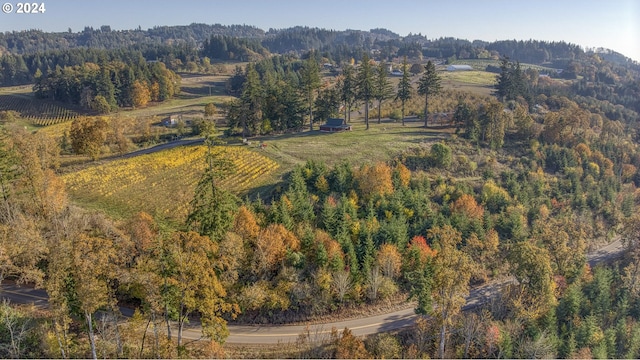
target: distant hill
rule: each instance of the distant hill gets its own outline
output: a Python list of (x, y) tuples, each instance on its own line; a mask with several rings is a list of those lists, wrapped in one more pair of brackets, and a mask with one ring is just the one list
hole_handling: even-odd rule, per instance
[(99, 28), (85, 27), (81, 32), (72, 32), (72, 31), (57, 33), (34, 30), (0, 33), (0, 56), (4, 51), (13, 54), (30, 54), (38, 52), (57, 50), (66, 50), (76, 48), (118, 49), (141, 44), (167, 44), (186, 43), (194, 46), (203, 42), (213, 35), (229, 36), (245, 38), (263, 38), (266, 33), (262, 30), (248, 25), (234, 25), (228, 26), (217, 24), (210, 25), (193, 23), (185, 26), (159, 26), (145, 30), (139, 29), (112, 31), (110, 26), (106, 25)]
[(148, 61), (162, 61), (173, 71), (189, 71), (206, 68), (204, 57), (214, 61), (254, 61), (275, 54), (290, 54), (298, 57), (311, 50), (316, 50), (323, 60), (337, 64), (360, 59), (364, 52), (368, 52), (376, 61), (396, 61), (406, 56), (414, 63), (427, 58), (441, 59), (448, 62), (480, 59), (495, 60), (505, 56), (514, 61), (564, 70), (566, 78), (577, 78), (581, 71), (592, 66), (601, 67), (598, 61), (602, 60), (613, 63), (618, 69), (612, 72), (623, 78), (639, 78), (640, 65), (623, 55), (607, 49), (586, 49), (572, 43), (529, 40), (505, 40), (490, 42), (444, 37), (431, 39), (421, 34), (409, 34), (403, 37), (387, 29), (377, 28), (368, 31), (350, 29), (341, 31), (299, 26), (283, 29), (271, 29), (267, 31), (247, 25), (194, 24), (184, 26), (159, 26), (145, 30), (139, 29), (114, 31), (107, 25), (97, 28), (87, 27), (81, 31), (49, 33), (38, 30), (0, 33), (0, 85), (16, 85), (32, 83), (38, 71), (45, 75), (59, 67), (79, 65), (87, 61), (99, 63), (103, 59), (112, 60), (138, 58), (138, 54)]
[[(0, 33), (0, 54), (32, 54), (38, 52), (79, 48), (117, 49), (143, 45), (185, 45), (198, 47), (213, 36), (221, 36), (257, 40), (272, 53), (300, 52), (312, 49), (331, 52), (346, 46), (354, 50), (377, 50), (382, 51), (386, 48), (397, 48), (401, 50), (418, 44), (423, 56), (444, 58), (455, 57), (459, 59), (487, 56), (486, 52), (496, 52), (501, 56), (507, 56), (514, 60), (535, 64), (540, 64), (559, 59), (578, 59), (586, 53), (580, 46), (564, 42), (559, 42), (503, 40), (491, 42), (450, 38), (429, 39), (421, 34), (409, 34), (403, 37), (387, 29), (375, 28), (368, 31), (350, 29), (341, 31), (299, 26), (282, 29), (270, 29), (266, 31), (250, 25), (230, 25), (193, 23), (185, 26), (158, 26), (149, 29), (113, 30), (107, 25), (98, 28), (86, 27), (81, 31), (77, 32), (68, 31), (55, 33), (36, 30)], [(632, 60), (607, 48), (587, 51), (597, 53), (605, 60), (621, 64), (634, 64)]]

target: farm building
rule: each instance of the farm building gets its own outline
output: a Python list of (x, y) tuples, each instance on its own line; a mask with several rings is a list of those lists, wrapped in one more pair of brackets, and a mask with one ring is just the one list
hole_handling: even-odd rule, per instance
[(162, 120), (162, 125), (166, 127), (174, 127), (177, 125), (179, 118), (176, 116), (170, 116)]
[(320, 126), (320, 131), (327, 132), (351, 131), (351, 126), (346, 124), (344, 119), (340, 118), (328, 118), (327, 123)]
[(469, 71), (474, 69), (469, 65), (450, 65), (446, 67), (447, 71)]

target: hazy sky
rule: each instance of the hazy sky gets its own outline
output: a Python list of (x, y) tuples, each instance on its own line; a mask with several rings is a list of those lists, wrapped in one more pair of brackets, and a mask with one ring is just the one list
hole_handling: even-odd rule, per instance
[(477, 39), (490, 41), (510, 39), (527, 40), (566, 41), (586, 47), (603, 47), (612, 49), (640, 62), (640, 0), (536, 0), (532, 1), (514, 0), (463, 0), (447, 1), (441, 0), (383, 1), (341, 0), (299, 1), (285, 0), (278, 1), (238, 0), (101, 0), (44, 0), (46, 12), (42, 14), (15, 14), (16, 0), (0, 0), (13, 4), (14, 10), (11, 14), (0, 13), (0, 31), (39, 29), (46, 31), (66, 31), (69, 27), (75, 32), (80, 31), (86, 26), (110, 25), (113, 30), (132, 29), (140, 26), (144, 29), (159, 25), (187, 25), (194, 22), (211, 24), (218, 23), (225, 25), (241, 24), (252, 25), (265, 30), (272, 28), (284, 28), (298, 25), (338, 30), (352, 29), (367, 30), (374, 28), (386, 28), (402, 35), (420, 33), (430, 38), (449, 36), (472, 40)]

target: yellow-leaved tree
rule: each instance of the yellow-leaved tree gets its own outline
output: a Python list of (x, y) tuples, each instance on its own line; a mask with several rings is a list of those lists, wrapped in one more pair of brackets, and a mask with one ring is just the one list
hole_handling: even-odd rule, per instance
[(509, 254), (509, 262), (512, 268), (512, 272), (518, 281), (518, 285), (511, 286), (510, 297), (510, 304), (517, 316), (526, 321), (536, 320), (545, 315), (552, 308), (556, 301), (555, 296), (555, 284), (553, 278), (553, 273), (549, 250), (540, 247), (530, 241), (522, 241), (512, 245)]
[(134, 107), (142, 107), (148, 104), (151, 100), (151, 92), (149, 88), (145, 82), (137, 80), (133, 84), (131, 94), (132, 99), (132, 103)]
[(454, 319), (466, 302), (465, 298), (469, 292), (469, 282), (471, 274), (471, 260), (467, 254), (458, 249), (462, 241), (461, 234), (449, 225), (441, 227), (435, 227), (429, 230), (428, 235), (437, 251), (433, 259), (433, 285), (432, 289), (433, 305), (432, 314), (439, 324), (440, 330), (438, 353), (440, 358), (445, 358), (445, 346), (448, 328), (453, 325)]
[(261, 230), (254, 243), (254, 269), (259, 275), (264, 276), (268, 275), (271, 271), (276, 271), (279, 266), (283, 264), (287, 251), (297, 251), (300, 247), (300, 241), (292, 232), (288, 230), (281, 224), (272, 224)]
[(182, 346), (184, 326), (190, 314), (197, 311), (200, 315), (203, 335), (219, 343), (223, 343), (228, 334), (228, 330), (223, 315), (228, 314), (234, 317), (239, 311), (238, 306), (227, 302), (224, 288), (219, 280), (215, 270), (215, 260), (218, 249), (215, 243), (206, 236), (202, 236), (195, 232), (178, 232), (172, 234), (171, 238), (164, 244), (166, 264), (165, 270), (166, 282), (164, 297), (168, 307), (177, 312), (178, 329), (177, 344), (180, 350)]
[(363, 199), (365, 203), (376, 196), (379, 196), (393, 193), (392, 172), (389, 166), (381, 161), (372, 166), (368, 165), (362, 166), (355, 174), (356, 180)]

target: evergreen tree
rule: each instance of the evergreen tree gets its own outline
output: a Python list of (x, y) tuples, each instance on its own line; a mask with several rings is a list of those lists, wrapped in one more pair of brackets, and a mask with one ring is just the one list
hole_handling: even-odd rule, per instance
[(464, 136), (472, 142), (478, 145), (479, 143), (481, 131), (480, 124), (478, 117), (475, 110), (467, 103), (460, 101), (457, 105), (453, 116), (453, 120), (458, 127), (464, 127)]
[(399, 83), (398, 83), (396, 99), (400, 99), (401, 103), (402, 123), (403, 127), (405, 124), (405, 105), (406, 101), (410, 100), (412, 96), (412, 88), (409, 76), (407, 58), (405, 57), (403, 62), (402, 69), (403, 75)]
[(345, 65), (343, 68), (341, 77), (339, 80), (340, 98), (344, 105), (345, 117), (345, 121), (350, 122), (351, 109), (355, 105), (356, 101), (356, 86), (355, 71), (351, 65)]
[(247, 67), (246, 76), (246, 80), (243, 86), (242, 94), (240, 98), (241, 106), (240, 116), (243, 127), (243, 137), (248, 136), (249, 132), (253, 134), (257, 131), (262, 120), (262, 107), (264, 94), (264, 90), (261, 84), (259, 76), (254, 65), (250, 63)]
[(388, 99), (393, 96), (393, 90), (390, 82), (388, 77), (387, 64), (382, 62), (375, 68), (375, 77), (374, 82), (375, 90), (374, 97), (378, 102), (378, 124), (382, 123), (381, 122), (381, 106), (383, 101)]
[(205, 137), (205, 143), (208, 149), (205, 159), (207, 166), (196, 187), (194, 197), (190, 204), (192, 209), (187, 218), (186, 223), (192, 230), (196, 230), (199, 234), (208, 236), (214, 241), (219, 242), (233, 224), (238, 201), (235, 196), (218, 185), (218, 181), (223, 179), (233, 170), (229, 161), (213, 153), (212, 150), (216, 143), (217, 134), (213, 123), (205, 123), (202, 133)]
[(519, 62), (514, 63), (509, 61), (509, 58), (506, 57), (501, 60), (500, 69), (500, 73), (497, 78), (496, 89), (496, 94), (499, 100), (505, 102), (503, 101), (515, 100), (519, 95), (530, 101), (530, 96), (525, 75), (521, 69)]
[(365, 119), (366, 129), (369, 130), (369, 108), (370, 102), (374, 97), (375, 93), (374, 74), (371, 62), (366, 52), (363, 56), (357, 75), (357, 94), (356, 98), (363, 101), (365, 106)]
[(315, 121), (322, 121), (335, 116), (338, 114), (340, 100), (339, 97), (338, 89), (332, 88), (328, 88), (319, 92), (319, 94), (315, 102), (315, 106), (316, 110), (314, 118)]
[(439, 93), (442, 89), (441, 82), (440, 78), (436, 71), (434, 64), (429, 60), (425, 66), (425, 71), (419, 81), (418, 88), (418, 94), (425, 96), (424, 119), (424, 127), (427, 127), (428, 115), (428, 100), (430, 95), (435, 95)]
[(313, 131), (313, 114), (314, 92), (321, 86), (319, 68), (314, 56), (310, 52), (308, 59), (304, 61), (300, 73), (302, 89), (307, 101), (309, 118), (310, 130)]
[(299, 223), (304, 222), (313, 222), (315, 215), (313, 205), (310, 200), (310, 195), (303, 175), (302, 174), (302, 167), (296, 167), (291, 174), (289, 189), (285, 195), (286, 195), (291, 202), (292, 212), (292, 216), (295, 222)]

